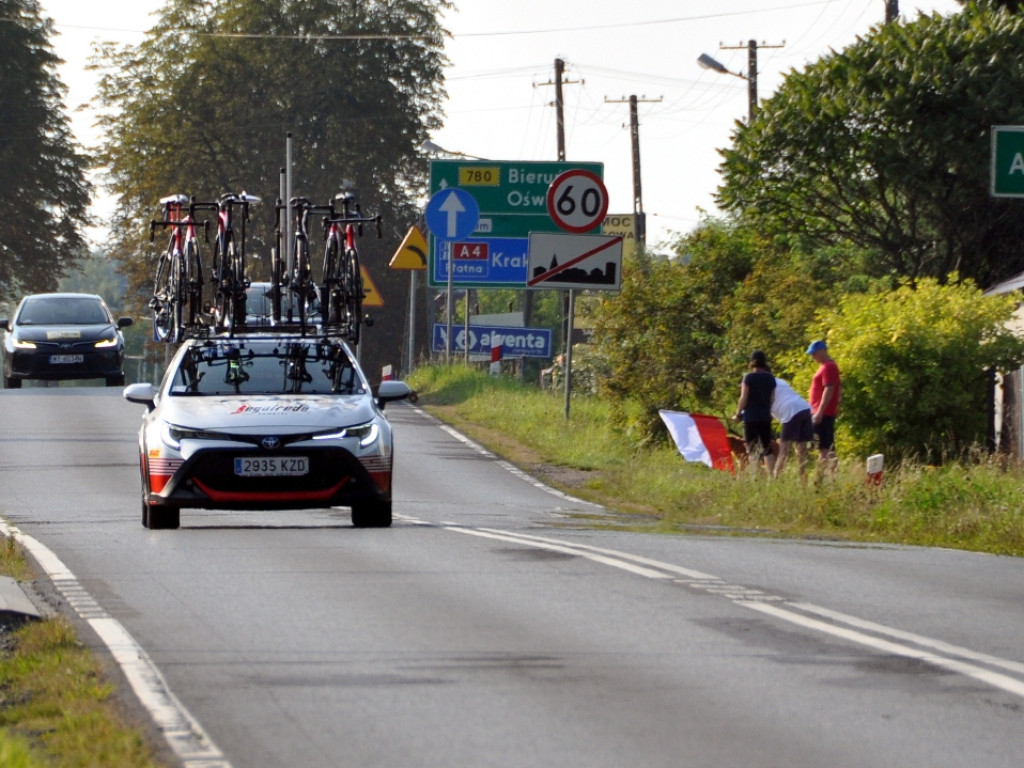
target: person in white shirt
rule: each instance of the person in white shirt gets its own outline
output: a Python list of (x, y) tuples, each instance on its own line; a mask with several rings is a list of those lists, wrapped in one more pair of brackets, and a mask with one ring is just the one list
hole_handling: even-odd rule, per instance
[(775, 463), (774, 476), (778, 477), (787, 462), (791, 446), (795, 447), (799, 465), (801, 479), (806, 479), (807, 446), (814, 438), (814, 429), (810, 404), (793, 389), (788, 383), (776, 377), (775, 393), (771, 408), (771, 416), (781, 424), (781, 430), (778, 455)]

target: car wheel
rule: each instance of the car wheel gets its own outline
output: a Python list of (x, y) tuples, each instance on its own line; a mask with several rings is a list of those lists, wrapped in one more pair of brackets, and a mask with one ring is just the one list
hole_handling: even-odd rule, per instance
[(123, 387), (125, 384), (125, 376), (122, 372), (122, 374), (113, 376), (107, 376), (105, 382), (107, 387)]
[(180, 525), (180, 509), (176, 507), (172, 507), (168, 505), (154, 505), (143, 503), (142, 507), (143, 519), (143, 526), (151, 530), (164, 529), (177, 529)]
[(8, 389), (18, 389), (22, 387), (22, 380), (18, 378), (4, 376), (4, 387)]
[(377, 501), (362, 502), (352, 505), (352, 525), (357, 528), (384, 527), (390, 527), (392, 523), (392, 504), (390, 500), (385, 502)]

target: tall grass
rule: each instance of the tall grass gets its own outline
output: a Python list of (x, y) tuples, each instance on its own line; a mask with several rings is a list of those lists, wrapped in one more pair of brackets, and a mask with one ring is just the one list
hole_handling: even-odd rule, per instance
[[(613, 427), (609, 405), (596, 397), (578, 396), (572, 399), (569, 418), (565, 419), (563, 396), (458, 365), (420, 367), (407, 380), (418, 390), (424, 407), (510, 460), (534, 472), (554, 486), (621, 512), (645, 516), (652, 528), (672, 532), (688, 530), (940, 546), (1016, 555), (1024, 555), (1024, 470), (982, 455), (936, 467), (909, 462), (886, 470), (882, 486), (868, 485), (862, 460), (843, 456), (837, 472), (818, 476), (812, 466), (807, 484), (800, 481), (794, 459), (783, 477), (774, 481), (751, 469), (732, 474), (684, 462), (670, 443), (643, 447)], [(636, 517), (623, 518), (623, 524), (636, 524)]]

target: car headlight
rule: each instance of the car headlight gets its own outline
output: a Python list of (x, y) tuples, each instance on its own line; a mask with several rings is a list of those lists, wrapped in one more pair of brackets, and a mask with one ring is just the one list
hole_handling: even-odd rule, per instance
[(378, 439), (380, 432), (379, 425), (375, 422), (369, 422), (364, 424), (348, 427), (334, 432), (316, 435), (312, 436), (314, 440), (338, 439), (353, 437), (358, 438), (360, 447), (366, 448), (371, 445)]
[(201, 431), (179, 426), (171, 424), (165, 424), (162, 429), (161, 433), (161, 437), (164, 444), (176, 450), (180, 450), (182, 440), (191, 439), (201, 439), (205, 434)]
[(107, 348), (112, 347), (117, 345), (118, 341), (116, 337), (109, 339), (104, 339), (96, 342), (94, 346), (97, 348)]
[(14, 339), (13, 346), (18, 349), (36, 349), (36, 344), (30, 341), (18, 339)]

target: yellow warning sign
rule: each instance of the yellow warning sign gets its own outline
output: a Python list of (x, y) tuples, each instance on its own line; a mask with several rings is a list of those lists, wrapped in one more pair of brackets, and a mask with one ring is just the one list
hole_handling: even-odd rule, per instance
[(390, 269), (423, 270), (427, 269), (427, 259), (428, 247), (426, 239), (422, 231), (416, 226), (412, 226), (407, 233), (401, 244), (389, 263)]
[(360, 268), (364, 294), (363, 303), (363, 307), (383, 307), (384, 303), (382, 298), (365, 267), (361, 263)]

